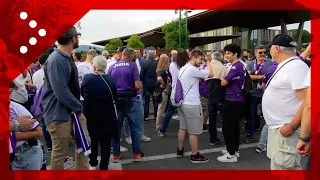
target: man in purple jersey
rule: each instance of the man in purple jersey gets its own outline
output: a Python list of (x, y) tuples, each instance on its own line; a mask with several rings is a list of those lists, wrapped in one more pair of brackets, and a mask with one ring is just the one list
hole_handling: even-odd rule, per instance
[(137, 92), (141, 87), (139, 72), (136, 63), (132, 62), (135, 58), (135, 51), (130, 48), (126, 48), (122, 53), (122, 58), (116, 63), (110, 67), (108, 74), (112, 75), (116, 84), (118, 97), (117, 101), (117, 105), (119, 128), (119, 136), (117, 140), (113, 140), (112, 143), (114, 154), (113, 158), (114, 162), (119, 162), (120, 156), (120, 138), (121, 130), (125, 116), (127, 118), (131, 132), (132, 145), (132, 149), (134, 154), (134, 162), (140, 161), (144, 154), (140, 150), (140, 144), (139, 121), (140, 117), (137, 117), (138, 113), (137, 114), (136, 109), (133, 105), (133, 101), (137, 100)]
[(225, 59), (232, 64), (229, 72), (227, 76), (221, 81), (221, 86), (226, 86), (226, 92), (222, 115), (223, 119), (222, 129), (225, 142), (227, 149), (222, 151), (223, 155), (217, 158), (218, 161), (223, 162), (237, 162), (237, 158), (239, 158), (239, 144), (240, 146), (239, 138), (240, 134), (239, 121), (243, 114), (245, 102), (245, 98), (243, 92), (243, 88), (245, 80), (246, 70), (243, 64), (239, 60), (241, 52), (241, 48), (237, 45), (233, 44), (230, 44), (224, 47), (225, 55)]

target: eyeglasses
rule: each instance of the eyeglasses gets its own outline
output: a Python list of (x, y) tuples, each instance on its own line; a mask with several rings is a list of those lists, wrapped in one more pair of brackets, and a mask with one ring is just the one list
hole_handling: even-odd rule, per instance
[(266, 54), (266, 51), (259, 51), (261, 52), (257, 52), (260, 54)]
[(77, 35), (75, 35), (75, 37), (80, 38), (81, 38), (81, 33), (77, 33)]

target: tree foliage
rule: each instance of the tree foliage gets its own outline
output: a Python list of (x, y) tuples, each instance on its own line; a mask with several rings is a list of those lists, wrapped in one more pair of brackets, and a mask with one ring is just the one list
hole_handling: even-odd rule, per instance
[[(302, 44), (305, 43), (309, 43), (310, 41), (310, 34), (307, 30), (303, 30), (301, 42)], [(292, 29), (292, 35), (293, 37), (297, 42), (298, 38), (298, 29), (294, 29), (293, 31)]]
[[(162, 26), (162, 30), (165, 34), (165, 48), (168, 49), (178, 49), (179, 47), (179, 21), (180, 20), (176, 19)], [(181, 48), (183, 49), (187, 49), (187, 44), (185, 43), (186, 39), (187, 37), (189, 43), (189, 33), (188, 31), (188, 36), (186, 36), (186, 24), (185, 19), (181, 19)]]
[(116, 39), (112, 39), (107, 45), (106, 43), (104, 50), (117, 50), (118, 48), (123, 46), (122, 40), (119, 38), (114, 38)]
[(141, 40), (140, 36), (136, 35), (131, 35), (129, 39), (128, 40), (127, 46), (131, 48), (141, 49), (144, 48), (144, 44)]

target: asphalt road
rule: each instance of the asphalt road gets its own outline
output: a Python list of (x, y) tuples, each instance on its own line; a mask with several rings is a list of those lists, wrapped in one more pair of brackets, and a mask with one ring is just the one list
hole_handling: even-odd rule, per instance
[[(175, 156), (177, 145), (177, 135), (179, 124), (177, 120), (171, 120), (165, 137), (159, 138), (154, 130), (155, 128), (155, 120), (151, 120), (145, 124), (145, 135), (151, 138), (152, 142), (141, 142), (141, 150), (145, 153), (145, 157), (142, 162), (134, 163), (132, 159), (133, 157), (130, 144), (129, 146), (124, 140), (124, 136), (121, 145), (128, 148), (128, 152), (122, 153), (121, 163), (113, 163), (110, 161), (109, 169), (140, 170), (153, 170), (157, 169), (162, 170), (216, 170), (266, 170), (270, 169), (270, 161), (266, 156), (266, 152), (259, 154), (255, 152), (255, 148), (259, 140), (260, 135), (260, 131), (255, 132), (254, 140), (248, 144), (241, 141), (244, 140), (246, 133), (243, 129), (241, 132), (241, 136), (240, 157), (237, 163), (221, 163), (216, 160), (218, 156), (222, 155), (220, 151), (224, 149), (224, 140), (222, 134), (218, 132), (218, 137), (221, 141), (220, 144), (213, 146), (209, 145), (209, 133), (203, 133), (199, 139), (199, 151), (211, 160), (207, 163), (203, 164), (193, 164), (189, 162), (190, 156), (186, 156), (178, 160)], [(190, 146), (188, 140), (186, 140), (185, 147), (185, 152), (190, 152)], [(50, 152), (47, 156), (47, 165), (50, 170)], [(74, 156), (74, 148), (70, 145), (70, 156)], [(217, 127), (221, 127), (221, 117), (218, 115), (218, 120)], [(306, 158), (302, 158), (301, 163), (303, 167), (306, 163)], [(263, 127), (264, 123), (263, 117), (261, 120), (261, 128)]]

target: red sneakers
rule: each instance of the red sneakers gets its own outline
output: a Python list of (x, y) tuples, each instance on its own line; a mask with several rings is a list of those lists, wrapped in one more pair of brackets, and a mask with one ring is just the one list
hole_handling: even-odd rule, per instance
[(113, 158), (113, 162), (115, 162), (116, 163), (120, 161), (120, 155), (114, 155)]
[(134, 154), (134, 162), (140, 162), (141, 160), (144, 156), (144, 154), (142, 153), (138, 153), (140, 154)]

